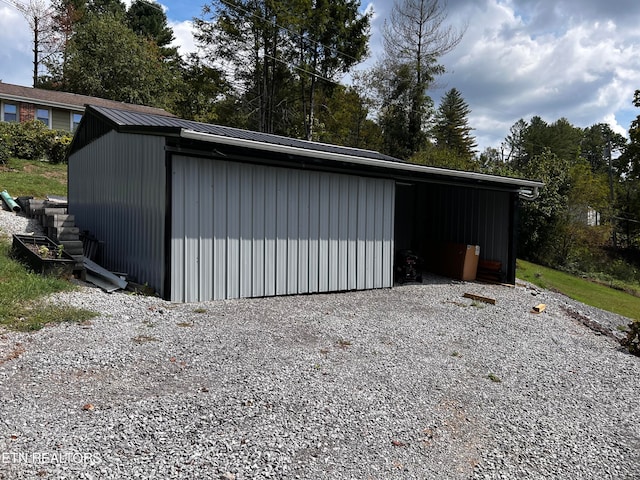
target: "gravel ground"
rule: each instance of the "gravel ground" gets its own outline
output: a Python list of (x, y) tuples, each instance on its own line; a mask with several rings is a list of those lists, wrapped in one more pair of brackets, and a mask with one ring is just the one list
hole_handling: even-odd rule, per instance
[[(3, 332), (0, 339), (0, 478), (112, 479), (121, 478), (166, 479), (624, 479), (640, 479), (640, 359), (624, 352), (613, 337), (626, 319), (579, 304), (560, 295), (522, 283), (511, 287), (451, 281), (428, 276), (423, 284), (373, 291), (184, 304), (121, 293), (107, 294), (88, 285), (50, 300), (91, 309), (101, 314), (85, 325), (63, 324), (29, 334)], [(36, 228), (21, 217), (2, 211), (0, 230), (15, 233)], [(496, 305), (475, 302), (462, 297), (467, 292), (495, 298)], [(548, 305), (543, 314), (530, 313), (539, 302)], [(600, 325), (605, 335), (584, 326), (585, 321)]]

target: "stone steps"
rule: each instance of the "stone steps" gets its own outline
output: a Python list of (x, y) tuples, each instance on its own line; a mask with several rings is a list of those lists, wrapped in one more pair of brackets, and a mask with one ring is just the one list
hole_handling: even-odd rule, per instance
[(75, 224), (75, 219), (74, 215), (68, 213), (66, 202), (50, 202), (47, 200), (41, 200), (29, 199), (25, 202), (27, 206), (25, 213), (30, 217), (38, 220), (40, 224), (44, 227), (46, 236), (55, 242), (64, 246), (64, 251), (76, 259), (76, 266), (74, 271), (84, 271), (83, 260), (83, 243), (80, 238), (80, 230)]

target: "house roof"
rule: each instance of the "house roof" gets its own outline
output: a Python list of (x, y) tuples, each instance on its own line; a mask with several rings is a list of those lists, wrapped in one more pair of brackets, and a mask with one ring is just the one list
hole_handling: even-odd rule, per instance
[(142, 113), (147, 113), (162, 116), (173, 116), (172, 114), (160, 108), (131, 104), (89, 96), (57, 91), (27, 87), (0, 82), (0, 99), (29, 103), (57, 108), (62, 108), (80, 112), (84, 112), (85, 106), (89, 104), (112, 108), (125, 109), (131, 111)]
[[(543, 186), (543, 182), (419, 165), (411, 163), (373, 151), (309, 141), (269, 134), (157, 115), (92, 105), (87, 107), (87, 115), (83, 119), (71, 148), (72, 153), (93, 140), (83, 130), (83, 125), (90, 121), (89, 117), (94, 117), (119, 132), (159, 135), (192, 141), (220, 145), (289, 158), (306, 159), (337, 165), (348, 165), (366, 172), (376, 171), (395, 178), (401, 177), (453, 183), (472, 183), (519, 191), (523, 198), (533, 199), (537, 197), (539, 188)], [(103, 129), (92, 129), (97, 135), (107, 132)]]

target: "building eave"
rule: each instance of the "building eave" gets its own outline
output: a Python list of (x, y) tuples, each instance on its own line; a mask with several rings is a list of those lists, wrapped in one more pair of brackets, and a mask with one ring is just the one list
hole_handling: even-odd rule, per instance
[(356, 155), (356, 149), (353, 155), (311, 149), (307, 149), (291, 146), (260, 142), (252, 140), (199, 132), (188, 129), (182, 129), (179, 135), (183, 138), (210, 143), (214, 143), (239, 147), (262, 151), (341, 162), (345, 162), (364, 166), (380, 168), (398, 173), (416, 173), (430, 176), (445, 177), (467, 182), (476, 182), (488, 184), (496, 184), (514, 188), (518, 190), (522, 198), (529, 200), (537, 198), (540, 188), (544, 186), (544, 182), (507, 177), (503, 177), (475, 172), (461, 171), (382, 159), (367, 158)]
[(3, 100), (7, 100), (15, 102), (27, 103), (35, 105), (69, 110), (80, 113), (84, 112), (85, 108), (83, 104), (82, 106), (72, 104), (56, 102), (29, 97), (15, 95), (9, 94), (0, 94), (0, 98)]

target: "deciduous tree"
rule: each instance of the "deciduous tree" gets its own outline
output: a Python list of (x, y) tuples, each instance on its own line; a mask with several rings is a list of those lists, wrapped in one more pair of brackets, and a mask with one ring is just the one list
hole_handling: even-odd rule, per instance
[(131, 103), (166, 107), (168, 102), (168, 94), (171, 90), (172, 76), (167, 66), (161, 61), (156, 44), (138, 36), (114, 15), (93, 15), (78, 25), (67, 49), (68, 59), (66, 69), (67, 83), (71, 92)]
[[(621, 233), (626, 239), (626, 246), (636, 252), (640, 252), (640, 114), (631, 123), (629, 129), (629, 142), (624, 152), (616, 162), (622, 174), (619, 186), (618, 207), (617, 211), (620, 217), (619, 222)], [(635, 90), (633, 106), (640, 108), (640, 90)], [(637, 258), (640, 254), (636, 253)]]
[(261, 131), (313, 138), (314, 128), (317, 124), (318, 94), (323, 98), (329, 96), (337, 78), (361, 60), (367, 50), (369, 16), (359, 13), (360, 0), (286, 0), (277, 2), (268, 0), (215, 0), (203, 8), (203, 16), (195, 20), (196, 38), (210, 65), (218, 64), (230, 72), (237, 102), (245, 113), (249, 128)]
[(224, 72), (216, 68), (204, 64), (197, 54), (193, 53), (181, 64), (181, 81), (174, 104), (173, 113), (182, 118), (209, 123), (240, 123), (231, 119), (234, 109), (232, 108), (227, 111), (223, 120), (219, 117), (219, 111), (230, 102), (223, 102), (222, 98), (229, 92), (230, 87), (225, 78)]
[(32, 46), (33, 58), (32, 62), (33, 68), (33, 87), (39, 86), (39, 79), (42, 68), (55, 50), (55, 33), (51, 19), (52, 8), (45, 0), (29, 0), (28, 3), (16, 2), (5, 2), (17, 8), (22, 14), (27, 21), (33, 37), (33, 48)]
[(561, 251), (558, 247), (562, 244), (561, 235), (562, 220), (565, 216), (567, 210), (570, 185), (569, 178), (569, 161), (560, 158), (548, 148), (544, 148), (542, 152), (531, 157), (519, 170), (519, 174), (526, 178), (537, 179), (546, 183), (540, 192), (540, 196), (534, 201), (522, 203), (520, 212), (519, 239), (519, 252), (523, 257), (542, 264), (559, 266), (565, 263)]
[(286, 18), (290, 13), (282, 3), (264, 0), (214, 0), (203, 7), (202, 17), (194, 19), (195, 32), (194, 36), (210, 66), (224, 67), (229, 73), (231, 83), (235, 91), (236, 104), (241, 108), (241, 115), (246, 117), (246, 126), (251, 129), (265, 132), (286, 134), (291, 120), (295, 113), (292, 108), (294, 101), (292, 90), (293, 78), (290, 68), (292, 59), (285, 56), (289, 39), (286, 31), (280, 26), (288, 24)]

